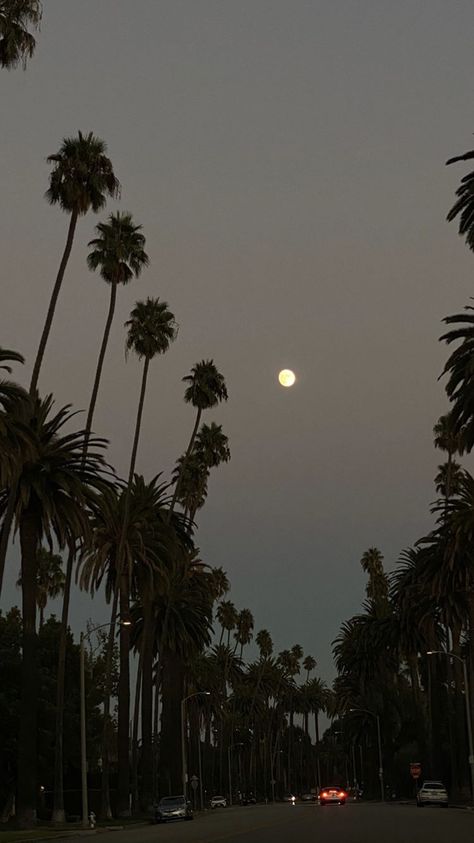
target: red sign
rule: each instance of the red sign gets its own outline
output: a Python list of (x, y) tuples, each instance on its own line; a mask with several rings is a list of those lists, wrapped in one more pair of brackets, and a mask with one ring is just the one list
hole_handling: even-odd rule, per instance
[(421, 775), (421, 764), (418, 762), (414, 762), (410, 763), (410, 773), (413, 779), (418, 779)]

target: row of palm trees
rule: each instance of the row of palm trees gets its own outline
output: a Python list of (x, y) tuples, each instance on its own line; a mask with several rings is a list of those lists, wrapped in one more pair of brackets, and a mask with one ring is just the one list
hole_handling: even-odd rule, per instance
[[(42, 365), (79, 218), (91, 210), (98, 212), (120, 189), (103, 141), (91, 134), (81, 134), (64, 140), (58, 153), (49, 157), (52, 167), (47, 199), (61, 207), (69, 216), (66, 244), (55, 279), (28, 391), (8, 379), (0, 385), (0, 434), (2, 438), (0, 464), (0, 590), (12, 530), (20, 532), (23, 629), (23, 705), (19, 738), (18, 773), (18, 813), (25, 825), (34, 822), (37, 783), (34, 751), (37, 729), (35, 714), (37, 609), (39, 561), (44, 543), (67, 553), (58, 662), (54, 819), (64, 820), (62, 731), (63, 725), (66, 639), (74, 571), (91, 560), (98, 566), (96, 548), (109, 528), (107, 551), (107, 595), (112, 604), (109, 647), (112, 652), (116, 621), (120, 618), (120, 687), (118, 713), (119, 812), (129, 812), (130, 628), (131, 603), (139, 586), (152, 596), (176, 567), (184, 573), (197, 558), (193, 541), (194, 517), (204, 503), (211, 469), (231, 458), (226, 437), (218, 423), (201, 424), (203, 412), (228, 399), (225, 380), (211, 359), (198, 362), (185, 378), (185, 400), (197, 410), (190, 440), (170, 482), (160, 481), (158, 476), (148, 482), (135, 474), (150, 364), (159, 355), (164, 355), (177, 335), (177, 321), (166, 303), (155, 297), (136, 303), (126, 324), (126, 352), (133, 352), (143, 364), (135, 427), (127, 481), (120, 480), (106, 460), (107, 442), (91, 433), (115, 307), (117, 287), (137, 277), (149, 262), (142, 230), (129, 213), (116, 212), (96, 228), (97, 235), (89, 244), (88, 266), (110, 285), (111, 296), (84, 429), (74, 430), (74, 414), (69, 406), (56, 410), (52, 395), (40, 396), (38, 389)], [(3, 349), (0, 356), (4, 369), (23, 362), (20, 354)], [(144, 699), (148, 705), (151, 669), (144, 671)], [(147, 619), (145, 627), (150, 637), (155, 634), (156, 621)], [(97, 585), (104, 573), (99, 567), (90, 580)], [(145, 661), (149, 668), (149, 644)], [(176, 513), (177, 504), (185, 511)]]
[[(471, 452), (474, 441), (474, 321), (471, 307), (444, 320), (449, 328), (440, 339), (449, 346), (455, 345), (443, 369), (450, 409), (434, 426), (434, 443), (447, 457), (435, 476), (436, 499), (432, 506), (434, 525), (432, 531), (402, 553), (394, 570), (389, 575), (384, 570), (382, 553), (376, 548), (370, 548), (361, 559), (363, 570), (368, 574), (367, 597), (362, 612), (344, 623), (333, 647), (338, 674), (334, 688), (336, 709), (341, 719), (338, 725), (346, 735), (347, 745), (369, 740), (373, 757), (373, 771), (378, 767), (374, 746), (373, 715), (379, 715), (383, 728), (385, 762), (392, 780), (400, 790), (408, 786), (408, 761), (421, 760), (427, 776), (445, 777), (455, 793), (469, 790), (466, 718), (463, 696), (470, 690), (471, 722), (474, 718), (474, 478), (459, 459)], [(448, 214), (448, 220), (459, 219), (459, 231), (472, 251), (474, 247), (474, 202), (472, 188), (474, 172), (462, 177), (455, 204)], [(470, 688), (464, 687), (462, 661), (467, 663)], [(451, 159), (448, 163), (473, 159), (474, 151)], [(378, 785), (376, 778), (371, 781), (374, 790)]]

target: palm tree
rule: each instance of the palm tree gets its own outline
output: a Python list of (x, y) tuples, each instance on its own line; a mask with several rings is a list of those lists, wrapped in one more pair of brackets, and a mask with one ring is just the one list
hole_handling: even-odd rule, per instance
[(96, 213), (104, 207), (108, 197), (117, 197), (119, 190), (119, 183), (114, 173), (112, 163), (106, 155), (107, 148), (105, 143), (91, 132), (87, 136), (79, 132), (76, 138), (65, 138), (58, 153), (49, 156), (47, 160), (53, 165), (46, 197), (51, 205), (58, 204), (70, 217), (67, 239), (54, 286), (33, 370), (30, 386), (30, 394), (35, 393), (46, 346), (51, 328), (56, 305), (73, 243), (78, 217), (84, 215), (91, 209)]
[(273, 650), (273, 643), (271, 635), (268, 630), (262, 628), (257, 634), (255, 640), (260, 652), (260, 657), (262, 660), (270, 658), (272, 654)]
[[(135, 470), (150, 360), (167, 351), (177, 335), (177, 327), (174, 316), (166, 303), (154, 298), (147, 298), (146, 302), (138, 302), (132, 312), (129, 320), (125, 323), (128, 328), (126, 347), (127, 352), (133, 350), (144, 362), (141, 387), (130, 464), (121, 537), (118, 550), (118, 566), (120, 605), (120, 614), (123, 619), (129, 617), (130, 605), (130, 570), (124, 559), (124, 548), (128, 524), (130, 492)], [(130, 635), (128, 626), (122, 624), (120, 631), (120, 665), (118, 723), (118, 760), (119, 768), (118, 791), (118, 810), (120, 815), (125, 816), (129, 815), (129, 795), (130, 783), (129, 758), (130, 685), (129, 670)]]
[(197, 453), (192, 453), (186, 461), (184, 454), (178, 459), (172, 475), (172, 483), (176, 485), (180, 481), (180, 491), (177, 499), (183, 508), (184, 514), (189, 517), (190, 522), (193, 522), (197, 511), (203, 507), (206, 501), (208, 490), (209, 469), (204, 464)]
[(248, 644), (249, 644), (253, 637), (252, 632), (254, 625), (254, 619), (252, 613), (249, 609), (242, 609), (238, 615), (237, 624), (237, 629), (234, 635), (236, 642), (236, 647), (240, 644), (240, 659), (242, 659), (243, 651), (243, 647)]
[[(18, 751), (18, 799), (17, 812), (20, 823), (26, 827), (34, 824), (36, 814), (37, 780), (36, 728), (37, 724), (36, 606), (37, 598), (37, 555), (43, 537), (49, 543), (55, 540), (59, 548), (72, 547), (78, 542), (87, 541), (90, 531), (89, 514), (95, 502), (98, 492), (110, 484), (103, 474), (106, 468), (103, 457), (96, 449), (90, 452), (86, 460), (82, 460), (84, 432), (64, 433), (64, 427), (71, 423), (72, 415), (67, 406), (53, 414), (53, 398), (48, 396), (43, 400), (36, 399), (28, 414), (31, 435), (35, 442), (35, 453), (18, 462), (16, 474), (15, 521), (20, 534), (23, 617), (23, 635), (22, 686)], [(4, 488), (0, 494), (0, 513), (4, 513), (11, 489)], [(93, 440), (94, 448), (103, 449), (105, 440)]]
[(193, 452), (204, 465), (208, 468), (217, 467), (223, 462), (229, 462), (231, 457), (228, 438), (222, 431), (222, 426), (213, 422), (209, 425), (203, 424), (196, 436)]
[(88, 246), (93, 247), (86, 260), (91, 271), (99, 270), (101, 278), (110, 286), (110, 303), (90, 401), (86, 424), (87, 442), (90, 435), (100, 382), (110, 331), (115, 311), (117, 286), (127, 284), (134, 278), (138, 278), (143, 268), (149, 264), (149, 258), (144, 250), (145, 238), (141, 232), (142, 226), (133, 224), (132, 214), (117, 212), (110, 215), (107, 222), (99, 223), (96, 227), (97, 237), (89, 242)]
[(28, 59), (32, 57), (36, 46), (35, 37), (31, 34), (30, 29), (36, 30), (39, 28), (42, 16), (42, 5), (40, 0), (0, 0), (0, 67), (11, 69), (22, 63), (25, 69)]
[(230, 648), (230, 635), (232, 630), (236, 627), (238, 619), (238, 613), (233, 602), (231, 601), (222, 601), (217, 608), (216, 613), (217, 620), (221, 625), (221, 634), (219, 643), (221, 645), (225, 630), (227, 633), (227, 647)]
[[(37, 557), (37, 595), (36, 602), (40, 613), (39, 620), (39, 628), (43, 627), (44, 619), (44, 611), (49, 599), (56, 599), (64, 590), (65, 577), (62, 568), (63, 560), (61, 556), (42, 547), (38, 550)], [(21, 576), (16, 584), (21, 587), (22, 583)]]
[[(198, 431), (203, 411), (215, 406), (221, 402), (228, 399), (228, 395), (224, 378), (218, 370), (212, 360), (203, 360), (194, 366), (190, 374), (183, 378), (183, 382), (188, 384), (184, 397), (186, 403), (191, 403), (197, 410), (195, 423), (188, 446), (183, 459), (182, 470), (184, 472), (186, 464), (191, 454)], [(178, 478), (171, 504), (170, 513), (172, 512), (180, 493), (181, 480)]]
[(317, 664), (316, 660), (310, 655), (305, 657), (303, 663), (303, 667), (307, 673), (306, 680), (308, 683), (310, 673), (316, 668)]
[(373, 547), (365, 551), (361, 559), (360, 563), (365, 573), (368, 573), (369, 577), (366, 589), (368, 599), (373, 601), (382, 613), (386, 610), (388, 598), (388, 579), (383, 567), (383, 555), (377, 548)]

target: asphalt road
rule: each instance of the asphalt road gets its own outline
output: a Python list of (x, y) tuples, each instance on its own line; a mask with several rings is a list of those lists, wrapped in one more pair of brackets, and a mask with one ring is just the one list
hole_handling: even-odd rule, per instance
[(287, 843), (464, 843), (474, 842), (474, 811), (431, 807), (420, 810), (414, 806), (362, 804), (322, 807), (311, 804), (237, 807), (218, 810), (198, 816), (191, 822), (178, 822), (108, 833), (104, 838), (104, 843), (192, 843)]

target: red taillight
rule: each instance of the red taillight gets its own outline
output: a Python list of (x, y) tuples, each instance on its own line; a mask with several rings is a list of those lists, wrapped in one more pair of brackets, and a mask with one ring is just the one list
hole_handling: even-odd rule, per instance
[(342, 791), (340, 792), (339, 793), (339, 797), (342, 798), (346, 797), (346, 793)]
[(324, 797), (328, 797), (328, 793), (327, 792), (323, 792), (322, 795)]

